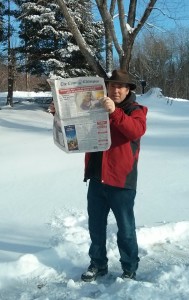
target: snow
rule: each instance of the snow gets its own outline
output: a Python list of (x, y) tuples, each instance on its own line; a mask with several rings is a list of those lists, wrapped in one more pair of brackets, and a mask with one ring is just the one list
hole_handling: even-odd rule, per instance
[[(139, 176), (135, 210), (140, 260), (139, 268), (137, 272), (137, 281), (128, 280), (124, 281), (120, 278), (121, 270), (116, 242), (116, 225), (113, 215), (109, 216), (107, 247), (109, 260), (109, 274), (91, 283), (81, 282), (80, 275), (89, 265), (88, 250), (90, 243), (87, 222), (86, 201), (87, 185), (83, 182), (84, 154), (66, 154), (54, 145), (52, 137), (52, 125), (53, 117), (37, 104), (26, 100), (30, 97), (35, 97), (35, 93), (14, 93), (23, 99), (12, 108), (5, 106), (5, 100), (6, 94), (0, 93), (0, 132), (1, 142), (0, 155), (1, 159), (0, 190), (1, 207), (0, 218), (0, 300), (29, 300), (33, 299), (46, 300), (79, 299), (83, 300), (96, 299), (110, 300), (121, 299), (143, 300), (158, 299), (187, 300), (189, 296), (189, 227), (188, 176), (189, 158), (188, 154), (189, 138), (189, 102), (181, 99), (169, 99), (164, 97), (159, 89), (151, 89), (147, 94), (137, 97), (140, 103), (148, 106), (148, 129), (142, 141), (139, 165)], [(42, 98), (50, 94), (42, 94)]]

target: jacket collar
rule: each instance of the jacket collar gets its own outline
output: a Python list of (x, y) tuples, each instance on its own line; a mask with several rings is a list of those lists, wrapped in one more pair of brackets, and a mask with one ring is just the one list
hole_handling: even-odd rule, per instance
[(116, 103), (116, 107), (120, 108), (124, 110), (126, 110), (130, 105), (136, 101), (136, 97), (135, 93), (134, 93), (130, 91), (128, 95), (126, 97), (121, 103), (117, 104)]

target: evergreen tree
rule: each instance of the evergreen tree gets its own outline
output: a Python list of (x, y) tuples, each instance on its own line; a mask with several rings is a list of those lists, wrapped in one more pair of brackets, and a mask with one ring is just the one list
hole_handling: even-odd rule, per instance
[(6, 42), (7, 38), (7, 18), (6, 20), (7, 14), (7, 2), (6, 0), (2, 0), (4, 1), (0, 2), (0, 41), (3, 45)]
[(0, 43), (2, 41), (3, 37), (3, 10), (4, 8), (3, 3), (0, 3)]
[[(20, 8), (20, 18), (21, 22), (20, 27), (20, 37), (22, 41), (22, 46), (20, 50), (26, 58), (26, 63), (24, 67), (25, 71), (29, 71), (34, 74), (46, 74), (47, 76), (51, 73), (63, 77), (70, 77), (94, 74), (90, 66), (88, 65), (67, 25), (66, 21), (60, 10), (59, 6), (53, 1), (21, 0), (16, 1)], [(96, 23), (93, 21), (91, 4), (91, 0), (84, 0), (74, 1), (68, 0), (67, 2), (70, 10), (80, 30), (88, 45), (92, 46), (97, 57), (100, 58), (102, 37), (103, 31), (100, 23)]]
[[(0, 45), (3, 39), (3, 31), (4, 33), (3, 26), (3, 10), (4, 8), (3, 3), (0, 3)], [(1, 63), (3, 55), (2, 54), (2, 49), (0, 52), (0, 63)]]

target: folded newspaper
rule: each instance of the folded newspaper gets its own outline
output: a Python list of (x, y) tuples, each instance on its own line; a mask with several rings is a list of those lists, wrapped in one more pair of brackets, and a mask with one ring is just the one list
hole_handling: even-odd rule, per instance
[(105, 151), (110, 147), (111, 143), (109, 120), (109, 115), (102, 106), (100, 101), (106, 94), (106, 89), (104, 79), (100, 77), (76, 77), (78, 78), (55, 79), (49, 79), (48, 82), (50, 85), (54, 102), (56, 113), (54, 117), (53, 130), (53, 136), (54, 142), (59, 148), (68, 153)]

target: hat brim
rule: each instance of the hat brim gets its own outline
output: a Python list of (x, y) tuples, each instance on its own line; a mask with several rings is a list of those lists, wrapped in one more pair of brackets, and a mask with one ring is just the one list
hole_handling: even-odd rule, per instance
[(135, 90), (136, 89), (136, 85), (133, 83), (124, 82), (120, 80), (105, 79), (105, 82), (115, 82), (125, 84), (129, 86), (130, 90)]

